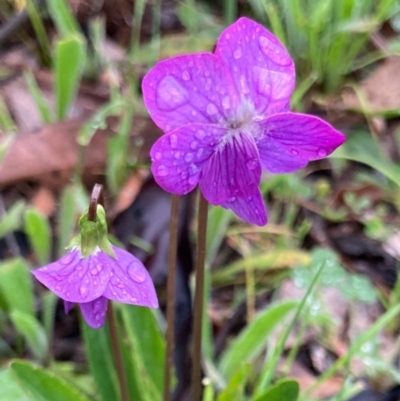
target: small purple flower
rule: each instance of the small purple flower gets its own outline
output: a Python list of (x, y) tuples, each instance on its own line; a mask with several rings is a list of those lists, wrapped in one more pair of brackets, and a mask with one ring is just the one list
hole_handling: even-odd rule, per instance
[(128, 252), (112, 245), (115, 258), (97, 248), (94, 253), (87, 257), (82, 257), (80, 250), (75, 247), (57, 261), (32, 272), (39, 281), (58, 296), (63, 299), (66, 313), (70, 311), (77, 302), (88, 325), (94, 328), (98, 328), (104, 325), (107, 308), (108, 300), (154, 308), (158, 308), (158, 301), (154, 286), (147, 270), (139, 260)]
[(203, 53), (184, 55), (161, 61), (144, 77), (143, 86), (144, 102), (153, 120), (165, 133), (151, 148), (152, 172), (159, 185), (166, 191), (181, 195), (190, 192), (198, 184), (206, 199), (212, 204), (231, 209), (240, 217), (252, 224), (263, 225), (267, 223), (267, 215), (259, 188), (262, 168), (274, 173), (284, 173), (293, 172), (306, 166), (309, 161), (326, 157), (345, 141), (345, 137), (324, 121), (313, 116), (289, 112), (290, 98), (295, 86), (295, 71), (294, 64), (288, 52), (272, 34), (262, 26), (246, 18), (242, 18), (226, 29), (220, 36), (214, 53)]

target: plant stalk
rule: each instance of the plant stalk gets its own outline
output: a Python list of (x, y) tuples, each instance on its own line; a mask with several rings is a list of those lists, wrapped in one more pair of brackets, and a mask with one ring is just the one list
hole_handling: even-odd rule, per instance
[(125, 369), (124, 367), (122, 351), (120, 347), (119, 339), (116, 321), (115, 315), (112, 302), (110, 301), (108, 305), (107, 314), (107, 318), (109, 326), (109, 331), (114, 360), (115, 365), (120, 389), (121, 401), (130, 401), (129, 395), (128, 384)]
[(171, 214), (169, 232), (169, 243), (168, 266), (167, 291), (167, 296), (166, 315), (167, 319), (166, 340), (166, 354), (164, 372), (164, 386), (163, 401), (170, 401), (171, 395), (170, 386), (171, 388), (171, 375), (173, 362), (174, 342), (175, 305), (176, 285), (177, 250), (178, 244), (178, 239), (179, 201), (179, 195), (172, 195), (171, 200)]
[(207, 218), (208, 218), (208, 203), (201, 192), (199, 192), (199, 200), (197, 236), (196, 268), (196, 282), (194, 302), (194, 327), (193, 331), (194, 335), (193, 342), (192, 395), (193, 393), (192, 401), (201, 401), (202, 391), (202, 365), (201, 361), (202, 357), (202, 324), (204, 300), (204, 273), (206, 250)]

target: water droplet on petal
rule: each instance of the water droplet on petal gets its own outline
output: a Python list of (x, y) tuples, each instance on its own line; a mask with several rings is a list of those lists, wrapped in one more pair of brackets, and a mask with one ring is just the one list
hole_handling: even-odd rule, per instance
[(94, 268), (92, 268), (90, 272), (91, 274), (95, 276), (96, 275), (98, 275), (99, 271), (96, 267)]
[(170, 144), (172, 148), (176, 148), (177, 146), (178, 139), (177, 135), (173, 134), (171, 134), (169, 138), (170, 140)]
[(209, 103), (206, 108), (206, 110), (207, 114), (211, 116), (217, 114), (218, 112), (218, 110), (214, 104), (210, 103)]
[(88, 288), (82, 285), (79, 290), (80, 295), (84, 298), (86, 298), (88, 294)]
[(207, 89), (207, 91), (211, 89), (212, 83), (211, 79), (209, 77), (206, 82), (205, 89), (206, 91)]
[(188, 81), (190, 80), (190, 76), (189, 72), (185, 70), (185, 71), (182, 72), (182, 78), (184, 81)]
[(327, 155), (327, 151), (325, 149), (321, 148), (322, 149), (319, 149), (317, 153), (319, 157), (326, 157)]
[(233, 54), (233, 57), (236, 59), (240, 59), (242, 56), (242, 52), (240, 48), (239, 48), (235, 50)]
[(162, 156), (162, 153), (160, 152), (156, 152), (154, 156), (155, 160), (161, 160)]
[(188, 175), (189, 174), (185, 171), (183, 171), (181, 175), (181, 178), (185, 180), (186, 178), (187, 180)]
[(158, 166), (157, 170), (157, 174), (162, 177), (164, 177), (168, 175), (168, 170), (165, 165), (161, 165), (159, 166)]
[(203, 148), (201, 148), (197, 151), (196, 155), (199, 160), (203, 154)]
[(193, 154), (191, 153), (187, 153), (185, 156), (185, 161), (189, 163), (193, 160)]
[(298, 155), (298, 151), (294, 149), (291, 150), (292, 155), (297, 156)]
[(231, 105), (231, 101), (229, 96), (225, 96), (222, 100), (222, 105), (225, 110), (226, 110), (230, 109)]
[(178, 107), (186, 104), (190, 96), (187, 90), (172, 76), (168, 75), (160, 81), (156, 90), (156, 103), (158, 107), (162, 110), (174, 110)]
[(236, 197), (231, 197), (228, 202), (230, 203), (234, 203), (232, 202), (236, 201)]
[(195, 134), (196, 137), (201, 140), (205, 138), (206, 134), (205, 131), (200, 129), (201, 130), (198, 130)]
[(140, 263), (136, 262), (132, 262), (127, 268), (127, 272), (130, 278), (137, 283), (142, 283), (145, 281), (147, 276), (143, 266)]
[(198, 177), (196, 176), (191, 176), (188, 181), (190, 185), (193, 185), (197, 184), (198, 180)]
[(132, 300), (130, 301), (136, 303), (137, 302), (137, 298), (133, 297), (129, 300)]
[(275, 63), (282, 66), (291, 65), (292, 61), (289, 55), (280, 45), (276, 44), (265, 36), (259, 36), (258, 40), (260, 48), (265, 55)]
[(250, 170), (254, 170), (258, 165), (257, 160), (253, 159), (251, 159), (246, 162), (247, 169), (248, 168)]
[(174, 153), (174, 156), (176, 159), (180, 159), (181, 156), (181, 152), (178, 151)]
[(192, 111), (191, 115), (192, 113), (192, 116), (196, 116), (197, 114), (197, 112), (196, 111)]
[(210, 73), (207, 69), (204, 73), (205, 76), (208, 77), (210, 76)]
[(198, 144), (198, 142), (196, 141), (192, 141), (190, 144), (190, 148), (194, 150), (197, 148)]
[(246, 77), (243, 75), (241, 75), (240, 78), (240, 83), (241, 89), (244, 95), (245, 94), (249, 94), (250, 92), (250, 90), (248, 86)]
[(216, 187), (217, 186), (217, 182), (215, 180), (213, 183), (213, 187)]

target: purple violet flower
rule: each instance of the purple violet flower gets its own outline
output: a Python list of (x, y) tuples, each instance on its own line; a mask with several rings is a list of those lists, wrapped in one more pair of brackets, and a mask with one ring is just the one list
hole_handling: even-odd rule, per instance
[(294, 64), (289, 54), (276, 37), (261, 25), (247, 18), (241, 18), (220, 34), (214, 54), (206, 52), (179, 56), (161, 61), (153, 67), (143, 79), (143, 94), (145, 104), (153, 120), (165, 133), (151, 148), (152, 170), (155, 180), (166, 191), (180, 195), (188, 193), (198, 185), (209, 203), (231, 209), (241, 218), (252, 224), (263, 225), (267, 223), (267, 214), (259, 188), (262, 167), (272, 173), (289, 173), (305, 167), (309, 161), (326, 157), (345, 141), (345, 137), (326, 122), (314, 116), (289, 112), (290, 98), (295, 86), (295, 71)]
[(75, 247), (57, 261), (38, 269), (32, 271), (36, 278), (59, 297), (63, 299), (66, 313), (70, 311), (75, 303), (79, 304), (82, 314), (88, 325), (94, 328), (98, 328), (104, 325), (107, 308), (108, 300), (152, 308), (158, 308), (157, 296), (149, 273), (140, 261), (130, 253), (112, 245), (115, 258), (98, 248), (87, 257), (83, 257), (79, 248)]

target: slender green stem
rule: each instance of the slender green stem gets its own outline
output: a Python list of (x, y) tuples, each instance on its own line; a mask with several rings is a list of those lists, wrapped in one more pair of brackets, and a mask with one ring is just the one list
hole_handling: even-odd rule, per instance
[(167, 290), (167, 308), (166, 312), (167, 318), (167, 324), (166, 337), (167, 341), (166, 348), (166, 354), (164, 372), (164, 388), (163, 401), (170, 401), (171, 370), (172, 371), (174, 345), (174, 331), (175, 311), (176, 273), (177, 257), (178, 235), (179, 203), (179, 195), (172, 195), (171, 202), (170, 234), (169, 243), (168, 267)]
[(120, 347), (119, 339), (116, 321), (115, 315), (112, 302), (110, 301), (108, 305), (107, 314), (107, 318), (109, 326), (109, 331), (111, 343), (115, 366), (117, 371), (117, 375), (120, 389), (121, 401), (130, 401), (129, 396), (128, 384), (125, 369), (124, 367), (122, 351)]
[(206, 250), (206, 240), (208, 209), (208, 203), (200, 191), (199, 193), (199, 206), (198, 215), (196, 265), (196, 284), (194, 302), (194, 322), (193, 355), (192, 386), (192, 401), (200, 401), (202, 393), (202, 385), (201, 381), (202, 369), (201, 359), (202, 353), (202, 328), (203, 308), (204, 286), (204, 270)]

